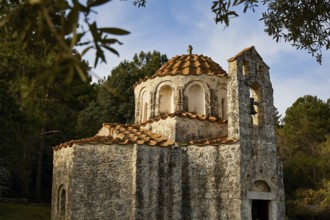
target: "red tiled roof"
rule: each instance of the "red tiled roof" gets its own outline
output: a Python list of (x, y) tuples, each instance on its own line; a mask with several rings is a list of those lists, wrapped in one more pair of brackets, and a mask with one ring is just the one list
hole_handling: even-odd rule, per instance
[(156, 77), (161, 77), (171, 75), (169, 76), (180, 75), (202, 75), (202, 74), (218, 76), (227, 76), (227, 74), (218, 63), (214, 62), (211, 58), (201, 55), (194, 54), (190, 55), (186, 55), (176, 56), (172, 58), (166, 63), (152, 76), (141, 80), (136, 83), (135, 86), (140, 83), (149, 79), (152, 79)]
[(224, 123), (222, 124), (227, 123), (227, 120), (223, 120), (218, 117), (201, 115), (199, 114), (195, 114), (191, 112), (175, 111), (177, 112), (171, 113), (164, 113), (155, 117), (152, 119), (150, 119), (145, 122), (140, 123), (141, 126), (145, 126), (146, 124), (151, 123), (155, 121), (164, 120), (168, 118), (172, 118), (176, 116), (185, 118), (201, 120), (201, 121), (205, 121), (206, 120), (211, 122)]
[(166, 147), (166, 146), (170, 146), (174, 144), (174, 142), (169, 140), (161, 135), (145, 129), (141, 127), (138, 125), (134, 125), (112, 124), (108, 124), (106, 123), (102, 126), (108, 129), (111, 136), (116, 138), (125, 139), (126, 139), (131, 143), (141, 144), (154, 146), (154, 145)]
[(154, 146), (166, 147), (174, 145), (173, 141), (169, 140), (161, 135), (145, 129), (140, 127), (141, 126), (133, 125), (114, 124), (110, 124), (104, 123), (103, 128), (109, 129), (109, 135), (98, 135), (88, 138), (77, 140), (73, 140), (59, 145), (53, 148), (55, 151), (62, 148), (71, 147), (75, 144), (81, 145), (86, 144), (104, 144), (108, 145), (113, 144), (122, 144), (120, 145), (129, 144), (134, 144)]
[[(175, 143), (159, 134), (153, 132), (146, 129), (142, 128), (143, 124), (139, 125), (110, 124), (104, 123), (102, 129), (108, 129), (108, 134), (104, 135), (100, 134), (92, 137), (76, 140), (72, 140), (61, 144), (53, 148), (54, 152), (55, 151), (68, 147), (71, 147), (75, 144), (79, 145), (90, 144), (94, 145), (99, 144), (103, 144), (107, 145), (116, 144), (123, 145), (130, 144), (147, 145), (151, 146), (168, 147), (172, 147)], [(206, 139), (191, 141), (187, 143), (178, 143), (183, 146), (190, 145), (202, 146), (209, 145), (229, 144), (234, 143), (238, 140), (227, 139), (227, 137), (217, 137), (219, 138)], [(188, 117), (201, 120), (206, 120), (212, 116), (204, 117), (199, 116), (191, 113), (182, 112), (175, 114), (169, 114), (165, 117), (173, 117), (176, 115), (184, 117)], [(159, 118), (160, 120), (165, 118)], [(214, 120), (215, 123), (218, 120)], [(224, 123), (226, 121), (220, 121)]]
[(113, 144), (119, 144), (123, 145), (128, 144), (128, 140), (121, 140), (118, 138), (115, 139), (111, 136), (97, 136), (97, 135), (92, 137), (76, 140), (72, 140), (61, 144), (53, 148), (54, 151), (60, 150), (60, 149), (68, 147), (72, 147), (75, 144), (81, 145), (84, 144), (104, 144), (108, 145)]
[(226, 72), (222, 69), (220, 65), (215, 62), (210, 58), (202, 55), (198, 55), (194, 54), (192, 55), (186, 55), (176, 56), (172, 58), (157, 71), (154, 75), (160, 76), (171, 75), (179, 75), (177, 74), (186, 75), (199, 75), (204, 74), (211, 75), (222, 76), (226, 75)]
[(212, 145), (227, 144), (231, 144), (237, 142), (238, 140), (231, 139), (227, 139), (229, 138), (225, 136), (226, 137), (219, 137), (210, 139), (206, 139), (191, 141), (186, 144), (188, 145), (203, 146), (208, 145)]

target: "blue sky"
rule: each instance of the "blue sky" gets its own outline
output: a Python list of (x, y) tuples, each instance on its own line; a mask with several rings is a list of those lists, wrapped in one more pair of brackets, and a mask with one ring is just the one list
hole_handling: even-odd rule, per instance
[[(118, 39), (124, 44), (113, 46), (120, 54), (120, 58), (113, 54), (107, 54), (108, 64), (100, 64), (93, 71), (98, 77), (102, 78), (110, 73), (112, 69), (125, 59), (131, 60), (135, 53), (157, 50), (171, 58), (176, 55), (185, 54), (189, 44), (193, 46), (193, 53), (208, 56), (221, 65), (226, 71), (228, 67), (227, 60), (245, 48), (254, 45), (259, 53), (270, 68), (270, 73), (274, 91), (274, 103), (284, 117), (285, 110), (299, 97), (306, 95), (314, 95), (324, 100), (330, 98), (330, 51), (324, 51), (322, 65), (318, 64), (312, 56), (305, 51), (298, 51), (285, 42), (277, 43), (264, 32), (263, 22), (259, 21), (263, 8), (257, 8), (256, 13), (250, 12), (232, 20), (228, 29), (220, 24), (215, 24), (211, 10), (212, 1), (192, 0), (147, 0), (147, 8), (138, 8), (132, 5), (132, 1), (122, 1), (116, 0), (97, 8), (95, 18), (100, 27), (119, 27), (132, 32), (127, 36), (119, 36)], [(93, 64), (94, 54), (90, 51), (85, 57)]]

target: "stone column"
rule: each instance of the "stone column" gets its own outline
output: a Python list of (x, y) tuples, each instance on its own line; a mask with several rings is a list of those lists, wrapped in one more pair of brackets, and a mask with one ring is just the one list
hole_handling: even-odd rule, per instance
[(179, 88), (178, 89), (178, 109), (179, 111), (183, 111), (184, 96), (183, 92), (183, 88), (181, 87)]

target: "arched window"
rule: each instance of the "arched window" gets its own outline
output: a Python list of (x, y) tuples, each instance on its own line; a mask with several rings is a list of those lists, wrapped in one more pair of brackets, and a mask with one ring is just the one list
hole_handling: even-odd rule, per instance
[(194, 112), (197, 114), (205, 114), (205, 96), (203, 88), (199, 85), (197, 84), (193, 84), (195, 85), (190, 86), (188, 92), (188, 111), (190, 112)]
[(57, 210), (59, 214), (60, 215), (64, 216), (66, 211), (66, 191), (63, 185), (62, 184), (59, 188), (58, 194), (58, 198), (57, 209), (59, 210)]
[(159, 113), (173, 113), (174, 111), (174, 106), (173, 102), (174, 102), (173, 96), (173, 92), (172, 87), (168, 85), (165, 85), (161, 87), (159, 91)]
[(140, 122), (146, 122), (144, 121), (148, 120), (148, 106), (147, 93), (148, 92), (144, 91), (141, 96), (140, 113)]

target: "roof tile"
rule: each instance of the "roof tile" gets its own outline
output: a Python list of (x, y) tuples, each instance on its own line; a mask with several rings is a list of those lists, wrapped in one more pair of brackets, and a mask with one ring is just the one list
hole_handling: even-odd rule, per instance
[(201, 55), (194, 54), (190, 55), (184, 54), (186, 55), (176, 56), (172, 58), (166, 63), (152, 76), (141, 80), (136, 83), (135, 86), (143, 82), (156, 77), (161, 77), (171, 75), (169, 76), (180, 75), (202, 75), (202, 74), (219, 76), (219, 77), (223, 76), (227, 76), (226, 70), (223, 70), (221, 66), (208, 57)]
[[(123, 145), (130, 144), (134, 144), (165, 147), (169, 147), (174, 146), (175, 143), (160, 134), (142, 128), (143, 124), (139, 125), (110, 124), (103, 124), (103, 129), (108, 129), (110, 135), (97, 135), (92, 137), (76, 140), (72, 140), (61, 144), (53, 148), (54, 152), (63, 148), (71, 147), (75, 144), (81, 145), (88, 144), (107, 144), (105, 145), (116, 144)], [(220, 138), (198, 140), (187, 142), (189, 143), (180, 143), (180, 145), (195, 145), (200, 146), (211, 145), (228, 144), (235, 143), (237, 140), (228, 139), (227, 137), (218, 137)], [(168, 114), (162, 118), (173, 117), (175, 116), (193, 118), (199, 120), (207, 120), (220, 123), (226, 123), (226, 121), (222, 121), (219, 119), (211, 116), (197, 115), (187, 112), (175, 112), (177, 113)]]
[(206, 120), (212, 122), (223, 123), (223, 124), (227, 123), (227, 120), (223, 120), (220, 118), (213, 116), (209, 116), (197, 114), (190, 112), (177, 111), (173, 113), (163, 113), (160, 115), (156, 116), (152, 119), (150, 119), (144, 122), (140, 123), (141, 126), (144, 126), (149, 123), (157, 122), (160, 120), (164, 120), (168, 118), (172, 118), (176, 116), (184, 118), (195, 119), (203, 121)]

